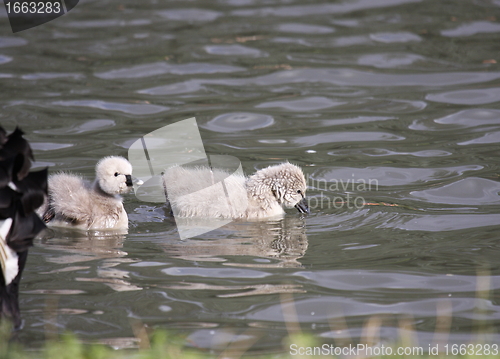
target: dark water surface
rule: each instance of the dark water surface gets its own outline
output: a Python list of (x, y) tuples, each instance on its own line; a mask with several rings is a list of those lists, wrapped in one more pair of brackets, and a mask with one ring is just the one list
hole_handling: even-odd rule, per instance
[(31, 250), (21, 289), (21, 304), (25, 326), (19, 339), (34, 346), (51, 333), (73, 331), (85, 340), (106, 342), (116, 347), (136, 347), (133, 328), (142, 325), (185, 333), (190, 346), (218, 350), (230, 345), (257, 351), (282, 351), (281, 341), (297, 318), (303, 331), (313, 333), (323, 342), (342, 344), (358, 341), (369, 318), (379, 318), (381, 342), (398, 340), (400, 322), (411, 323), (411, 334), (424, 346), (436, 340), (435, 329), (446, 331), (445, 342), (466, 343), (480, 333), (483, 340), (500, 343), (495, 327), (500, 326), (500, 237), (499, 154), (500, 145), (500, 2), (496, 0), (364, 0), (321, 2), (239, 0), (199, 1), (82, 1), (68, 15), (31, 30), (12, 35), (4, 9), (0, 16), (0, 123), (10, 130), (19, 123), (32, 143), (39, 166), (52, 166), (51, 171), (72, 170), (92, 178), (95, 162), (105, 155), (126, 155), (129, 146), (140, 137), (167, 124), (196, 116), (207, 153), (238, 156), (246, 173), (287, 159), (302, 166), (308, 179), (311, 214), (303, 219), (292, 209), (282, 221), (231, 224), (197, 238), (180, 241), (173, 220), (165, 220), (162, 206), (139, 201), (131, 194), (124, 199), (131, 223), (129, 235), (87, 235), (70, 231), (49, 231)]

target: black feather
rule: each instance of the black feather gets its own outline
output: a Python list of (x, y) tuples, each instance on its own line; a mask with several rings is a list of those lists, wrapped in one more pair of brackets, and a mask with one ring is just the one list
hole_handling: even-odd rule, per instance
[(21, 321), (18, 298), (20, 279), (27, 259), (28, 248), (33, 245), (33, 239), (45, 226), (44, 222), (36, 215), (35, 210), (42, 204), (47, 193), (47, 169), (36, 172), (29, 172), (33, 158), (32, 150), (27, 141), (22, 137), (23, 133), (18, 127), (9, 136), (0, 125), (0, 220), (11, 218), (13, 222), (5, 239), (8, 246), (18, 254), (18, 274), (10, 283), (6, 284), (4, 274), (0, 272), (0, 318), (6, 318), (12, 321), (15, 328), (20, 328)]

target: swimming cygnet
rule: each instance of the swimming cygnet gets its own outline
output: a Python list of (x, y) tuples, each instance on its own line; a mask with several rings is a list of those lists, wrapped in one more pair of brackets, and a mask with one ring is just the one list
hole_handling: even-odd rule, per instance
[(62, 172), (51, 176), (48, 181), (49, 193), (47, 201), (39, 212), (44, 221), (53, 225), (74, 227), (82, 229), (128, 229), (128, 217), (123, 205), (120, 194), (127, 193), (132, 187), (132, 166), (125, 158), (117, 156), (111, 156), (101, 159), (96, 166), (96, 179), (92, 184), (78, 176)]
[(309, 209), (305, 197), (307, 185), (302, 170), (297, 166), (290, 163), (281, 163), (283, 164), (268, 167), (260, 170), (248, 178), (216, 169), (212, 170), (208, 167), (186, 168), (175, 166), (165, 171), (163, 178), (169, 204), (174, 215), (179, 217), (259, 219), (283, 215), (285, 213), (283, 207), (287, 208), (296, 207), (300, 213), (308, 213)]

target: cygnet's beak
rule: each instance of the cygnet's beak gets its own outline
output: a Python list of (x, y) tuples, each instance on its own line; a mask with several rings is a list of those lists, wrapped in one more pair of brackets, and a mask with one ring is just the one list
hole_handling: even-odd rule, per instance
[(310, 213), (309, 207), (307, 201), (305, 197), (295, 205), (295, 208), (301, 213)]
[(131, 175), (125, 175), (126, 179), (126, 182), (125, 182), (128, 187), (129, 187), (133, 186), (132, 177)]

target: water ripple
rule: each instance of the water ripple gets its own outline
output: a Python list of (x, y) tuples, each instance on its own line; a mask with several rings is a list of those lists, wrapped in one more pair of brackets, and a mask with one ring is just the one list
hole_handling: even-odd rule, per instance
[(479, 108), (475, 109), (471, 109), (460, 111), (450, 115), (434, 120), (434, 122), (439, 124), (454, 125), (461, 128), (467, 128), (480, 126), (487, 125), (500, 125), (500, 110), (488, 109), (484, 109)]
[[(316, 272), (308, 271), (303, 271), (297, 272), (293, 275), (305, 278), (319, 286), (330, 289), (350, 291), (363, 290), (385, 289), (408, 290), (423, 290), (429, 292), (436, 291), (440, 292), (445, 288), (446, 292), (468, 292), (475, 293), (477, 286), (477, 282), (482, 279), (475, 276), (453, 275), (424, 275), (401, 273), (388, 273), (366, 270), (321, 270)], [(491, 282), (491, 289), (500, 289), (500, 276), (487, 277)]]
[(0, 64), (4, 64), (9, 62), (12, 61), (13, 58), (8, 56), (2, 55), (0, 55)]
[(270, 126), (274, 124), (274, 120), (272, 116), (262, 114), (250, 113), (237, 112), (235, 113), (228, 113), (220, 115), (211, 120), (201, 127), (208, 129), (208, 130), (225, 133), (236, 132), (248, 130), (253, 130)]
[(32, 149), (38, 151), (50, 151), (67, 148), (74, 146), (74, 144), (55, 143), (49, 142), (32, 142), (31, 145)]
[(49, 80), (61, 78), (69, 78), (77, 80), (80, 80), (86, 77), (82, 74), (76, 73), (64, 73), (58, 72), (56, 73), (36, 73), (28, 74), (21, 76), (22, 79), (27, 80)]
[(444, 214), (442, 215), (423, 215), (408, 217), (404, 216), (390, 223), (380, 226), (380, 228), (396, 228), (404, 230), (437, 232), (461, 230), (471, 228), (475, 228), (489, 226), (496, 226), (500, 221), (500, 214)]
[(192, 276), (199, 277), (222, 278), (263, 278), (269, 276), (270, 274), (260, 271), (247, 269), (233, 268), (206, 268), (184, 267), (170, 267), (161, 271), (164, 273), (171, 276)]
[(480, 33), (496, 33), (500, 32), (500, 24), (492, 22), (486, 21), (478, 21), (470, 23), (467, 24), (463, 24), (453, 29), (445, 30), (441, 31), (441, 35), (449, 37), (453, 37), (470, 36)]
[(301, 5), (274, 7), (264, 7), (257, 9), (252, 9), (236, 10), (232, 11), (232, 15), (241, 16), (257, 16), (255, 17), (266, 16), (297, 17), (311, 15), (338, 14), (342, 14), (362, 10), (395, 6), (411, 3), (419, 2), (422, 0), (356, 0), (335, 4), (323, 4)]
[(0, 48), (14, 47), (27, 45), (28, 41), (23, 38), (19, 37), (0, 37)]
[(466, 145), (483, 144), (496, 143), (500, 143), (500, 131), (494, 131), (496, 132), (491, 132), (487, 133), (484, 135), (475, 139), (470, 140), (456, 143), (459, 145)]
[(356, 154), (373, 157), (385, 156), (406, 155), (417, 157), (436, 157), (449, 156), (453, 154), (447, 151), (437, 150), (426, 150), (411, 152), (404, 152), (392, 151), (387, 149), (379, 148), (366, 148), (364, 149), (359, 149), (339, 150), (329, 151), (327, 155), (338, 156), (344, 156)]
[(408, 32), (386, 32), (382, 33), (378, 33), (370, 34), (370, 38), (375, 41), (385, 43), (402, 43), (414, 41), (422, 41), (421, 37), (412, 33)]
[(346, 103), (342, 101), (335, 101), (325, 97), (315, 96), (317, 97), (310, 97), (296, 100), (280, 101), (272, 101), (259, 104), (254, 107), (259, 108), (270, 108), (277, 107), (284, 108), (285, 110), (297, 112), (300, 111), (313, 111), (342, 105)]
[(306, 146), (312, 146), (325, 143), (348, 142), (384, 141), (400, 141), (405, 139), (404, 137), (388, 133), (371, 131), (373, 132), (363, 132), (330, 132), (313, 135), (303, 136), (294, 138), (293, 141), (297, 144), (303, 147)]
[(233, 56), (239, 56), (260, 57), (267, 56), (268, 54), (257, 49), (245, 46), (239, 45), (208, 45), (204, 47), (206, 52), (212, 55)]
[(421, 111), (427, 107), (427, 103), (423, 101), (411, 101), (407, 100), (387, 99), (377, 99), (370, 98), (366, 99), (359, 100), (359, 105), (362, 106), (363, 111), (369, 111), (383, 113), (388, 113), (392, 114), (397, 113), (411, 113)]
[(325, 120), (315, 121), (315, 123), (319, 123), (323, 126), (336, 126), (350, 124), (357, 124), (369, 122), (374, 122), (390, 120), (395, 119), (395, 117), (373, 116), (358, 116), (353, 118), (339, 119)]
[(128, 21), (120, 19), (107, 19), (105, 20), (89, 20), (77, 21), (73, 20), (64, 24), (65, 27), (82, 29), (89, 28), (96, 28), (119, 27), (142, 26), (151, 24), (152, 21), (148, 19), (136, 19)]
[(162, 17), (172, 21), (180, 21), (197, 22), (214, 21), (223, 14), (220, 12), (210, 10), (191, 8), (187, 8), (185, 9), (177, 9), (157, 11), (156, 14)]
[(398, 68), (413, 65), (417, 62), (423, 62), (427, 60), (424, 57), (419, 55), (402, 53), (385, 53), (383, 54), (371, 54), (363, 55), (359, 57), (357, 63), (360, 65), (368, 66), (372, 66), (378, 68)]
[(138, 91), (138, 93), (152, 95), (169, 95), (189, 93), (195, 93), (206, 88), (197, 81), (188, 80), (188, 81), (167, 85), (156, 87), (151, 88)]
[(157, 63), (146, 64), (125, 68), (112, 70), (104, 72), (95, 73), (95, 77), (106, 79), (142, 78), (167, 74), (185, 75), (192, 74), (206, 74), (242, 71), (244, 68), (227, 65), (217, 65), (206, 63), (188, 63), (175, 65), (164, 62), (155, 62)]
[(331, 27), (314, 25), (298, 23), (286, 23), (278, 25), (277, 30), (283, 32), (297, 33), (308, 34), (328, 34), (332, 33), (336, 30)]
[(96, 131), (116, 126), (115, 121), (107, 119), (97, 119), (93, 120), (90, 120), (83, 123), (74, 124), (56, 129), (56, 128), (35, 130), (34, 133), (47, 134), (53, 135), (57, 134), (61, 135), (68, 134), (77, 134)]
[(163, 112), (169, 110), (169, 107), (156, 105), (146, 104), (127, 104), (121, 103), (109, 102), (98, 100), (74, 100), (70, 101), (57, 101), (52, 103), (53, 105), (70, 107), (75, 106), (80, 107), (88, 107), (100, 109), (105, 110), (118, 111), (130, 114), (137, 115), (145, 115), (158, 113)]
[(408, 126), (410, 129), (418, 131), (450, 131), (450, 129), (459, 129), (476, 128), (470, 132), (474, 132), (490, 130), (500, 125), (500, 111), (498, 110), (483, 108), (476, 108), (456, 112), (449, 115), (432, 120), (416, 120)]
[(500, 202), (500, 197), (498, 194), (500, 191), (500, 182), (475, 177), (471, 177), (439, 187), (420, 191), (409, 192), (412, 196), (434, 203), (474, 205), (499, 204)]
[[(413, 86), (436, 87), (449, 86), (489, 82), (500, 78), (500, 72), (464, 72), (430, 73), (413, 74), (415, 73), (397, 74), (378, 73), (366, 71), (362, 71), (346, 68), (306, 68), (304, 69), (299, 69), (279, 71), (266, 75), (255, 77), (239, 79), (232, 78), (222, 79), (189, 79), (190, 87), (195, 88), (210, 84), (230, 86), (247, 86), (251, 85), (266, 86), (302, 83), (324, 83), (341, 86), (380, 87), (380, 83), (387, 87)], [(115, 78), (114, 71), (108, 73), (102, 73), (99, 75), (108, 78)], [(129, 73), (129, 69), (122, 71), (118, 77), (124, 76)], [(149, 91), (152, 89), (142, 90), (143, 91)], [(432, 97), (437, 95), (427, 95)]]
[(458, 177), (469, 171), (478, 171), (484, 167), (477, 165), (469, 165), (463, 166), (440, 168), (408, 168), (386, 167), (346, 168), (332, 167), (318, 170), (310, 177), (316, 181), (327, 181), (325, 182), (343, 181), (363, 179), (367, 184), (369, 180), (376, 181), (377, 185), (386, 186), (399, 186), (412, 184), (420, 182), (427, 182), (440, 180), (450, 178)]
[(445, 92), (436, 94), (430, 94), (426, 95), (426, 99), (431, 101), (445, 103), (453, 104), (472, 105), (478, 105), (492, 103), (500, 101), (500, 88), (486, 88), (482, 89), (466, 90), (461, 90)]
[[(254, 320), (269, 321), (287, 321), (288, 317), (287, 313), (293, 310), (297, 315), (297, 320), (301, 323), (327, 322), (332, 319), (340, 319), (346, 316), (371, 316), (383, 314), (412, 315), (416, 316), (433, 317), (436, 315), (436, 307), (439, 307), (439, 302), (446, 301), (450, 306), (455, 316), (459, 316), (460, 312), (468, 314), (474, 311), (478, 304), (476, 298), (439, 298), (421, 299), (416, 302), (411, 301), (388, 303), (383, 304), (371, 302), (366, 302), (361, 298), (352, 298), (352, 296), (338, 296), (325, 296), (308, 298), (296, 300), (292, 303), (282, 303), (257, 310), (249, 314), (248, 317)], [(490, 302), (483, 300), (484, 308), (488, 308), (489, 312), (493, 317), (488, 319), (496, 319), (500, 318), (498, 306)]]

